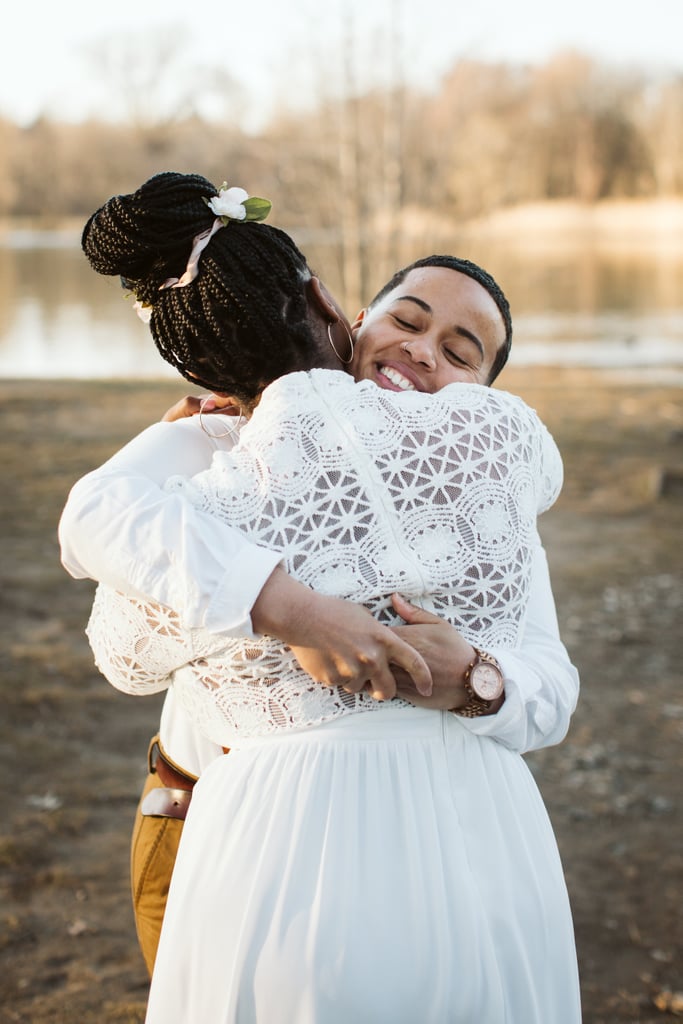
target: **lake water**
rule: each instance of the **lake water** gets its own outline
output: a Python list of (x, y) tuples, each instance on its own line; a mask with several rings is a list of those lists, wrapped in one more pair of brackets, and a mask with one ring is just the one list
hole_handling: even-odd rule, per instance
[[(523, 249), (489, 243), (479, 248), (470, 245), (464, 254), (492, 270), (510, 298), (515, 326), (512, 365), (556, 365), (631, 369), (683, 380), (683, 251), (607, 253), (593, 250)], [(45, 379), (64, 378), (172, 378), (178, 375), (159, 358), (146, 326), (135, 316), (116, 279), (102, 278), (91, 271), (81, 253), (75, 233), (14, 231), (5, 235), (0, 247), (0, 377)], [(310, 254), (314, 266), (325, 268), (325, 252)]]

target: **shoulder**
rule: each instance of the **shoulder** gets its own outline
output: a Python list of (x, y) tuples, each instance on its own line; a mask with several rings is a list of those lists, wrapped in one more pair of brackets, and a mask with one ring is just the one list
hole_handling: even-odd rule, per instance
[(271, 382), (264, 388), (257, 406), (252, 416), (252, 420), (263, 417), (263, 410), (274, 410), (283, 406), (290, 407), (295, 412), (292, 402), (309, 402), (328, 397), (341, 389), (353, 388), (354, 384), (353, 378), (346, 372), (317, 368), (312, 370), (298, 371), (285, 374)]
[(352, 376), (342, 371), (317, 368), (311, 370), (294, 372), (283, 375), (268, 385), (263, 391), (259, 402), (246, 428), (246, 434), (252, 434), (267, 424), (289, 420), (294, 421), (306, 414), (315, 413), (324, 417), (333, 409), (343, 403), (348, 395), (353, 394), (356, 386)]
[(486, 386), (471, 384), (457, 384), (446, 387), (441, 394), (447, 395), (447, 400), (452, 409), (470, 410), (477, 413), (476, 420), (483, 422), (487, 421), (516, 433), (523, 434), (541, 443), (554, 443), (549, 431), (536, 410), (519, 396), (503, 390)]
[(445, 387), (437, 394), (452, 407), (476, 408), (502, 414), (513, 414), (538, 419), (536, 412), (518, 395), (486, 385), (472, 383), (456, 382)]

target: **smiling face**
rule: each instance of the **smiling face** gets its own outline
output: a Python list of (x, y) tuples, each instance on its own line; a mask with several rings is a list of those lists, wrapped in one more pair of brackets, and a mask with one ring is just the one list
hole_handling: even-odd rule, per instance
[(376, 304), (361, 313), (353, 326), (356, 347), (352, 368), (356, 380), (370, 379), (382, 388), (395, 391), (412, 390), (433, 393), (454, 382), (487, 384), (498, 353), (505, 342), (505, 328), (501, 314), (495, 302), (483, 286), (466, 275), (446, 267), (426, 266), (411, 270), (399, 285)]

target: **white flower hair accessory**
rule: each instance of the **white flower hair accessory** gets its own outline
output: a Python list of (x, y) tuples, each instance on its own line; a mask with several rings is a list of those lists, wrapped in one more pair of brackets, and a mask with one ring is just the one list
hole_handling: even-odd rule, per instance
[(150, 304), (144, 303), (138, 299), (134, 302), (132, 307), (142, 322), (146, 324), (150, 324), (153, 308)]
[(229, 188), (225, 181), (220, 187), (218, 196), (204, 200), (211, 210), (221, 221), (225, 227), (231, 220), (242, 221), (262, 221), (267, 217), (272, 205), (270, 201), (259, 197), (252, 197), (242, 188), (234, 186)]
[[(250, 197), (244, 189), (234, 186), (229, 188), (225, 181), (220, 188), (218, 196), (209, 199), (203, 198), (206, 204), (217, 217), (212, 226), (199, 234), (193, 239), (192, 247), (186, 268), (182, 276), (169, 278), (159, 288), (159, 292), (169, 288), (180, 288), (186, 286), (196, 279), (199, 272), (199, 258), (216, 232), (233, 221), (262, 221), (267, 217), (273, 205), (269, 200), (258, 197)], [(138, 299), (133, 304), (133, 309), (144, 323), (149, 324), (152, 316), (153, 306)]]

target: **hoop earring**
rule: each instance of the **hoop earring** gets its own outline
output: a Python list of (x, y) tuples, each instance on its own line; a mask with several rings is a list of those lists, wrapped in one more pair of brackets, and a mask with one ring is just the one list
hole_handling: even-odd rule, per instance
[[(334, 343), (332, 335), (332, 323), (328, 323), (327, 330), (329, 342), (335, 354), (341, 363), (349, 365), (353, 359), (354, 351), (354, 340), (346, 324), (343, 324), (349, 340), (350, 346), (350, 354), (348, 359), (343, 359), (340, 355)], [(339, 320), (335, 322), (343, 323), (343, 321)]]
[(200, 426), (204, 433), (211, 438), (216, 439), (220, 439), (238, 433), (244, 417), (242, 407), (239, 408), (239, 416), (237, 422), (227, 430), (221, 433), (215, 433), (206, 427), (203, 416), (204, 405), (210, 396), (201, 400), (198, 414)]

